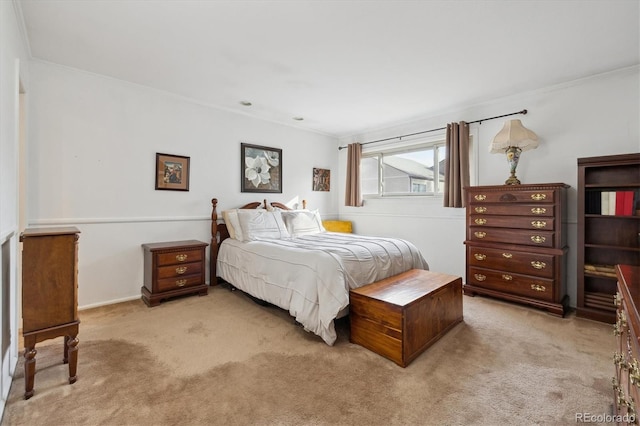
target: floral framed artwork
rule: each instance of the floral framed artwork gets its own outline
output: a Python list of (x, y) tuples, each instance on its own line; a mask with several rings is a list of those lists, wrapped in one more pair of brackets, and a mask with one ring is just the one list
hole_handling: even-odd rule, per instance
[(280, 149), (242, 143), (241, 146), (241, 192), (282, 193), (282, 150)]
[(328, 169), (313, 168), (313, 180), (312, 191), (330, 191), (330, 170)]
[(155, 190), (162, 190), (189, 191), (190, 161), (190, 157), (160, 153), (156, 153), (156, 167)]

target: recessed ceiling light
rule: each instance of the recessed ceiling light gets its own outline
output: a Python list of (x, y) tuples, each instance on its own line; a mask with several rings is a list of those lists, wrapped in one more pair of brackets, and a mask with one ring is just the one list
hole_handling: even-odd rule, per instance
[(250, 106), (253, 104), (249, 101), (240, 101), (240, 104), (244, 106)]
[(293, 117), (293, 120), (299, 121), (303, 121), (305, 119), (302, 117)]

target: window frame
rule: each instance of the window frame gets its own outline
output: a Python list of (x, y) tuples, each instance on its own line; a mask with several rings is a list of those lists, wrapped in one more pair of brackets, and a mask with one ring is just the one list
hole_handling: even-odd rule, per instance
[[(434, 179), (434, 186), (433, 191), (425, 192), (407, 192), (385, 193), (384, 189), (383, 168), (383, 160), (385, 156), (419, 151), (423, 151), (431, 149), (434, 153), (434, 176), (439, 176), (439, 160), (437, 156), (440, 147), (444, 149), (446, 143), (444, 134), (434, 136), (428, 139), (415, 140), (411, 142), (407, 142), (400, 146), (396, 144), (394, 146), (386, 145), (363, 149), (362, 159), (377, 157), (378, 168), (377, 185), (378, 190), (377, 194), (362, 194), (363, 199), (410, 197), (436, 198), (443, 197), (443, 193), (438, 191), (441, 184), (439, 179)], [(361, 179), (363, 177), (361, 169)]]

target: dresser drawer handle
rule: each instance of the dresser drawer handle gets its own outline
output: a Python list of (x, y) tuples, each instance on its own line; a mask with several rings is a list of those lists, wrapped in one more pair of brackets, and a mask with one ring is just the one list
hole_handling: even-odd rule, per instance
[(545, 228), (547, 224), (546, 221), (532, 221), (531, 224), (534, 227), (538, 229)]
[(487, 256), (485, 254), (475, 253), (474, 256), (476, 260), (481, 261), (485, 260)]
[(478, 231), (479, 232), (474, 232), (474, 234), (477, 238), (481, 239), (485, 237), (486, 236), (486, 232)]
[(532, 194), (530, 198), (536, 201), (541, 201), (546, 199), (546, 194), (542, 194), (538, 193), (536, 194)]
[(539, 292), (543, 292), (546, 291), (546, 287), (538, 284), (532, 284), (531, 287), (531, 289)]
[(478, 225), (484, 225), (488, 222), (487, 221), (486, 219), (478, 218), (479, 219), (475, 219), (475, 223)]
[(545, 262), (537, 261), (532, 261), (531, 264), (532, 267), (539, 270), (543, 269), (546, 267), (546, 263)]
[(502, 256), (505, 258), (510, 259), (514, 256), (510, 253), (502, 253)]
[(532, 214), (542, 214), (546, 213), (546, 208), (536, 207), (537, 208), (532, 208), (531, 211)]
[(485, 213), (487, 210), (487, 208), (485, 207), (475, 207), (475, 211), (478, 213)]
[(182, 266), (184, 267), (177, 267), (175, 270), (177, 274), (184, 274), (187, 270), (189, 268)]
[(176, 255), (176, 260), (180, 262), (182, 262), (186, 260), (188, 256), (187, 254), (180, 254)]
[(547, 239), (543, 236), (539, 236), (535, 235), (537, 236), (531, 236), (531, 241), (538, 244), (544, 243), (546, 240)]
[(479, 194), (474, 196), (475, 200), (480, 201), (484, 201), (486, 199), (486, 195)]
[(614, 306), (616, 307), (620, 307), (621, 305), (621, 296), (619, 292), (616, 292), (615, 296), (614, 294)]
[(513, 280), (513, 276), (507, 274), (503, 274), (502, 276), (503, 280), (509, 281)]
[(474, 274), (474, 276), (476, 279), (476, 280), (480, 281), (484, 281), (486, 280), (486, 276), (482, 274)]
[(182, 287), (186, 285), (187, 281), (187, 279), (179, 279), (181, 280), (176, 280), (176, 284), (178, 287)]

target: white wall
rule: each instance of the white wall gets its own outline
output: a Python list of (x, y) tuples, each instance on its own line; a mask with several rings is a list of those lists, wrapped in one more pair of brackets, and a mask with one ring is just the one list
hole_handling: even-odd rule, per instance
[[(79, 306), (86, 307), (139, 297), (143, 279), (143, 260), (141, 243), (193, 239), (210, 242), (211, 197), (219, 198), (219, 210), (266, 198), (273, 201), (308, 200), (310, 208), (318, 208), (323, 216), (336, 217), (338, 211), (336, 186), (329, 192), (312, 192), (312, 168), (317, 167), (335, 170), (338, 156), (334, 138), (217, 109), (166, 93), (121, 81), (40, 61), (32, 61), (28, 161), (28, 221), (30, 226), (75, 225), (80, 229), (79, 254)], [(240, 193), (240, 142), (283, 149), (283, 194)], [(154, 190), (155, 156), (157, 152), (189, 156), (191, 164), (189, 192)]]
[[(471, 184), (484, 185), (502, 185), (509, 174), (505, 156), (488, 153), (489, 143), (507, 119), (520, 118), (525, 126), (536, 132), (541, 141), (538, 149), (524, 152), (521, 156), (516, 176), (524, 183), (540, 183), (563, 182), (571, 185), (568, 194), (568, 291), (571, 305), (575, 306), (577, 292), (576, 281), (576, 245), (577, 237), (576, 208), (577, 158), (594, 156), (640, 152), (640, 68), (636, 66), (532, 92), (523, 93), (398, 126), (365, 133), (342, 139), (339, 143), (364, 142), (441, 127), (447, 123), (462, 120), (471, 121), (527, 109), (529, 114), (494, 120), (472, 125), (471, 131), (478, 143), (477, 150), (478, 169), (472, 174), (478, 178)], [(465, 224), (464, 209), (443, 208), (441, 199), (416, 199), (408, 198), (367, 200), (363, 208), (344, 207), (344, 170), (346, 162), (346, 150), (342, 150), (340, 156), (340, 218), (355, 221), (355, 231), (364, 234), (394, 235), (412, 240), (423, 253), (432, 269), (461, 276), (465, 276)]]
[(12, 2), (0, 1), (0, 244), (3, 248), (0, 252), (0, 275), (3, 287), (0, 308), (0, 316), (2, 324), (0, 331), (0, 343), (2, 341), (0, 391), (1, 402), (0, 413), (1, 417), (10, 387), (12, 375), (16, 367), (18, 354), (18, 336), (17, 305), (19, 236), (18, 223), (18, 177), (19, 173), (18, 160), (20, 137), (20, 98), (19, 94), (21, 82), (24, 90), (28, 89), (28, 56), (26, 46), (21, 35), (21, 26)]

